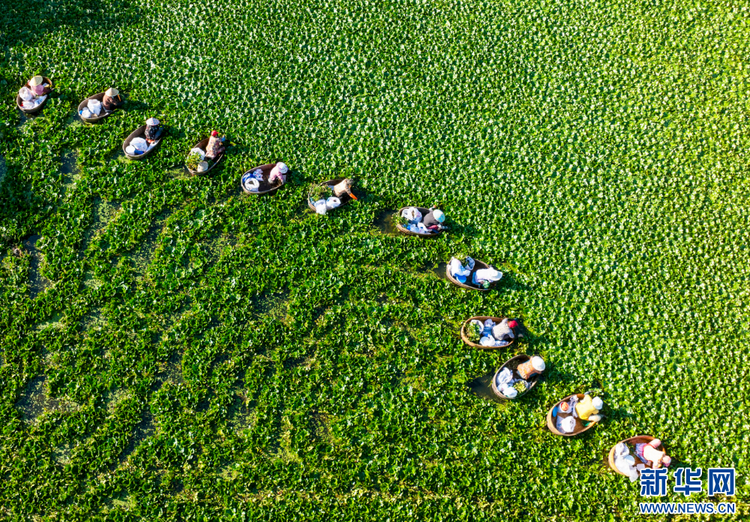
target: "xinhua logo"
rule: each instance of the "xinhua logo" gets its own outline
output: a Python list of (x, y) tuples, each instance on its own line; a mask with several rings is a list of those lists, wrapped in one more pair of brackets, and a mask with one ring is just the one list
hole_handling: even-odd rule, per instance
[[(681, 503), (657, 502), (659, 503), (640, 503), (640, 514), (734, 514), (736, 510), (736, 503), (689, 502)], [(707, 475), (707, 493), (709, 497), (718, 495), (735, 496), (735, 468), (709, 468)], [(646, 497), (659, 497), (667, 495), (668, 472), (665, 468), (659, 469), (642, 469), (640, 476), (640, 495)], [(680, 468), (674, 471), (675, 483), (673, 487), (673, 491), (686, 497), (703, 491), (702, 469)]]
[[(708, 497), (721, 494), (728, 496), (735, 496), (735, 468), (709, 468), (708, 473)], [(668, 469), (643, 469), (640, 476), (641, 496), (663, 496), (667, 494)], [(700, 493), (703, 489), (703, 484), (701, 480), (702, 469), (680, 468), (674, 471), (675, 484), (672, 491), (688, 496), (694, 493)]]

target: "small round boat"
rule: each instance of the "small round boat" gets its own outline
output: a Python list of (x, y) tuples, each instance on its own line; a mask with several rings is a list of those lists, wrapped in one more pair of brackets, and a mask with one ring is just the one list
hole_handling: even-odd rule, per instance
[[(574, 395), (581, 401), (585, 395), (581, 393), (568, 396), (555, 404), (549, 411), (546, 417), (546, 423), (549, 430), (554, 434), (567, 437), (575, 436), (589, 430), (599, 422), (597, 421), (583, 421), (579, 418), (575, 419), (576, 423), (573, 432), (569, 433), (564, 433), (558, 430), (556, 426), (556, 423), (558, 408), (561, 403), (569, 401)], [(573, 414), (565, 414), (567, 416)]]
[[(424, 233), (411, 231), (407, 228), (401, 224), (396, 221), (396, 228), (401, 232), (407, 235), (417, 236), (424, 238), (433, 238), (437, 237), (442, 234), (443, 230), (439, 230), (435, 232), (430, 232)], [(416, 207), (423, 216), (427, 215), (430, 211), (430, 209), (422, 207)], [(398, 210), (397, 215), (397, 220), (401, 215), (402, 211), (409, 207), (403, 207)]]
[[(272, 184), (268, 182), (272, 169), (275, 167), (276, 163), (272, 163), (255, 167), (244, 173), (243, 175), (258, 169), (262, 171), (263, 180), (259, 180), (259, 191), (250, 191), (245, 188), (241, 181), (241, 187), (246, 194), (259, 195), (271, 193), (282, 187), (286, 182), (282, 183), (281, 181), (277, 180)], [(288, 177), (289, 173), (287, 173), (287, 181)]]
[[(18, 93), (16, 98), (17, 108), (26, 114), (35, 114), (41, 111), (51, 96), (53, 92), (54, 86), (50, 79), (46, 77), (42, 77), (44, 78), (43, 83), (49, 84), (50, 88), (50, 92), (46, 96), (45, 100), (40, 104), (36, 107), (32, 109), (24, 109), (22, 105), (23, 101)], [(28, 87), (28, 82), (23, 85)]]
[(106, 93), (102, 92), (89, 97), (85, 99), (79, 104), (78, 109), (78, 113), (82, 121), (89, 123), (93, 123), (98, 122), (104, 119), (114, 113), (117, 109), (113, 111), (109, 111), (105, 110), (103, 106), (99, 116), (92, 117), (86, 118), (80, 114), (83, 109), (88, 106), (88, 101), (92, 99), (99, 100), (97, 101), (102, 102)]
[(126, 150), (132, 140), (135, 138), (144, 136), (147, 125), (143, 125), (134, 131), (127, 137), (123, 143), (122, 148), (125, 155), (128, 159), (135, 160), (143, 159), (151, 154), (159, 145), (165, 136), (166, 131), (163, 127), (160, 137), (157, 139), (152, 147), (144, 153), (140, 155), (131, 155)]
[[(205, 175), (217, 166), (223, 159), (225, 155), (226, 150), (224, 150), (217, 157), (212, 160), (212, 162), (205, 171), (199, 171), (190, 169), (186, 164), (186, 169), (193, 175)], [(206, 148), (211, 137), (206, 137), (195, 144), (191, 149), (198, 148), (206, 152)]]
[[(634, 447), (638, 443), (649, 443), (656, 438), (655, 437), (649, 436), (636, 436), (620, 441), (620, 442)], [(621, 475), (628, 476), (618, 470), (615, 464), (614, 454), (616, 445), (612, 447), (609, 453), (608, 460), (609, 466), (617, 473)], [(637, 456), (633, 450), (630, 454), (634, 457), (636, 465), (641, 464), (645, 464), (650, 470), (650, 467)], [(664, 446), (662, 442), (662, 449)]]
[(467, 276), (467, 283), (462, 283), (455, 279), (450, 272), (450, 262), (446, 267), (446, 275), (449, 280), (454, 284), (460, 287), (467, 289), (482, 291), (489, 291), (497, 282), (492, 282), (488, 288), (483, 288), (474, 284), (470, 284), (469, 281), (472, 281), (475, 273), (477, 270), (491, 268), (489, 264), (476, 260), (475, 261), (475, 265), (469, 276)]
[[(333, 197), (333, 190), (334, 186), (348, 178), (343, 177), (341, 178), (337, 178), (320, 183), (321, 186), (327, 186), (330, 190)], [(341, 202), (340, 206), (335, 208), (340, 208), (348, 204), (358, 198), (353, 197), (349, 194), (344, 194), (341, 196), (337, 196)], [(316, 211), (312, 199), (308, 193), (308, 206), (311, 210)]]
[(505, 319), (504, 317), (481, 316), (474, 316), (466, 320), (461, 327), (461, 337), (464, 343), (471, 347), (484, 350), (496, 350), (505, 348), (511, 345), (515, 341), (515, 337), (513, 340), (509, 341), (502, 345), (498, 346), (482, 346), (481, 344), (470, 341), (467, 335), (467, 327), (472, 320), (477, 320), (483, 323), (490, 318), (494, 323), (498, 323)]
[(501, 393), (497, 386), (497, 377), (504, 368), (510, 369), (513, 373), (515, 378), (520, 378), (517, 371), (518, 366), (530, 360), (530, 356), (523, 354), (512, 357), (493, 375), (491, 386), (494, 393), (501, 399), (516, 400), (527, 394), (535, 387), (541, 375), (540, 374), (536, 374), (530, 377), (527, 381), (529, 384), (527, 388), (523, 392), (519, 392), (514, 398), (510, 398)]

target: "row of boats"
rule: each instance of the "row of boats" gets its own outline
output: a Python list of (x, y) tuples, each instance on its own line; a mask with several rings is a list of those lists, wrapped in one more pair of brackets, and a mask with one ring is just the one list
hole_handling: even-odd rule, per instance
[[(607, 462), (610, 468), (619, 474), (636, 481), (643, 469), (656, 469), (669, 466), (672, 460), (660, 440), (648, 435), (638, 435), (619, 442), (609, 450)], [(556, 402), (548, 411), (545, 419), (548, 430), (555, 435), (566, 437), (577, 436), (591, 429), (604, 418), (600, 413), (603, 406), (601, 399), (593, 397), (588, 392), (570, 395)], [(536, 356), (521, 354), (510, 357), (492, 376), (491, 389), (496, 398), (502, 400), (517, 400), (532, 391), (542, 377), (545, 367), (544, 363), (529, 372), (528, 367), (534, 364), (534, 359), (541, 359)], [(465, 320), (461, 328), (461, 337), (464, 343), (473, 348), (484, 350), (501, 350), (509, 347), (516, 341), (517, 335), (501, 344), (490, 346), (480, 344), (471, 338), (470, 329), (472, 324), (491, 322), (498, 324), (509, 320), (501, 317), (475, 316)], [(516, 394), (512, 388), (513, 396), (508, 395), (508, 388), (501, 388), (508, 379), (512, 381), (522, 381), (524, 389)], [(575, 407), (578, 403), (587, 405), (584, 415)], [(520, 371), (525, 365), (527, 370)], [(567, 421), (567, 428), (562, 427)]]
[[(540, 357), (518, 354), (507, 360), (494, 375), (492, 381), (492, 389), (497, 398), (505, 400), (516, 400), (527, 394), (535, 387), (542, 375), (544, 364), (537, 366)], [(569, 404), (585, 401), (591, 402), (591, 397), (586, 394), (573, 394), (555, 403), (546, 415), (546, 425), (553, 434), (568, 437), (579, 435), (593, 428), (602, 418), (598, 411), (587, 420), (581, 418), (568, 408)], [(243, 174), (241, 185), (244, 192), (253, 195), (271, 194), (287, 183), (287, 176), (271, 175), (281, 164), (286, 174), (286, 165), (278, 162), (257, 166)], [(358, 199), (352, 190), (353, 182), (347, 178), (335, 178), (313, 186), (308, 195), (308, 205), (311, 210), (318, 211), (322, 191), (329, 191), (336, 201), (334, 208), (344, 206)], [(661, 463), (648, 462), (637, 450), (634, 457), (627, 456), (633, 461), (633, 466), (629, 471), (622, 468), (624, 447), (647, 445), (659, 440), (649, 436), (637, 436), (620, 442), (609, 453), (609, 466), (619, 474), (632, 477), (632, 469), (659, 467)], [(472, 323), (487, 323), (498, 324), (508, 320), (502, 317), (476, 316), (466, 320), (461, 328), (461, 337), (464, 343), (473, 348), (485, 350), (496, 350), (508, 348), (516, 340), (516, 336), (504, 341), (498, 341), (491, 345), (483, 344), (472, 335), (471, 328)], [(147, 126), (143, 125), (132, 132), (123, 142), (123, 152), (128, 159), (137, 160), (145, 158), (155, 150), (166, 134), (162, 133), (143, 154), (131, 154), (129, 146), (133, 140), (144, 136)], [(26, 114), (35, 114), (41, 111), (53, 89), (52, 81), (45, 77), (40, 84), (45, 87), (44, 99), (37, 103), (24, 105), (24, 99), (17, 97), (17, 107)], [(103, 110), (98, 114), (90, 114), (83, 110), (92, 99), (101, 102), (105, 95), (103, 91), (87, 98), (79, 106), (79, 114), (86, 123), (100, 122), (116, 112)], [(480, 291), (489, 291), (495, 284), (475, 285), (471, 276), (460, 282), (446, 266), (446, 275), (449, 281), (462, 288)], [(417, 230), (402, 222), (396, 222), (396, 229), (403, 234), (427, 238), (440, 237), (444, 227), (426, 232)], [(222, 151), (204, 171), (197, 171), (185, 165), (191, 174), (204, 175), (220, 164), (224, 156)], [(509, 382), (523, 381), (523, 390), (516, 393), (513, 389), (500, 387), (501, 376)], [(419, 207), (404, 207), (398, 210), (398, 217), (409, 209), (417, 209), (421, 215), (426, 215), (434, 209)], [(206, 150), (210, 137), (203, 137), (191, 148)], [(474, 259), (473, 271), (491, 269), (489, 264)], [(567, 419), (572, 429), (560, 430), (560, 421)], [(519, 373), (519, 368), (535, 366), (528, 375)], [(35, 87), (31, 80), (26, 86)]]

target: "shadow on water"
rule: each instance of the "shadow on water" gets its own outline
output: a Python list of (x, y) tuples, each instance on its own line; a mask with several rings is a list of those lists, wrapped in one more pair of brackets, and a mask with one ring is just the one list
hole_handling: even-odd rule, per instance
[(77, 111), (71, 113), (64, 123), (65, 127), (70, 127), (70, 126), (75, 124), (79, 124), (79, 125), (84, 123)]
[(60, 173), (67, 178), (71, 178), (75, 177), (78, 173), (78, 166), (76, 165), (76, 161), (78, 158), (78, 152), (66, 150), (63, 153), (60, 163)]
[(425, 265), (421, 272), (428, 273), (432, 272), (437, 277), (446, 281), (450, 281), (447, 276), (447, 263), (443, 262), (433, 265)]
[[(150, 110), (151, 106), (147, 103), (142, 101), (136, 100), (131, 100), (126, 96), (120, 110), (132, 112), (144, 112)], [(111, 116), (107, 118), (111, 118)]]
[(113, 150), (109, 157), (109, 161), (114, 161), (125, 162), (129, 161), (125, 156), (124, 151), (119, 143), (117, 149)]
[(374, 222), (374, 226), (378, 229), (380, 233), (390, 235), (396, 235), (398, 231), (396, 227), (394, 218), (397, 211), (389, 210), (388, 211), (384, 211), (379, 214)]
[(521, 317), (513, 317), (513, 319), (517, 321), (518, 325), (516, 331), (519, 341), (524, 341), (527, 345), (526, 353), (530, 355), (535, 355), (540, 353), (551, 343), (547, 333), (537, 334), (531, 331), (526, 327), (524, 319)]
[(475, 379), (467, 383), (470, 392), (483, 399), (498, 403), (503, 403), (508, 400), (497, 397), (493, 391), (491, 385), (495, 372), (491, 372)]
[(496, 289), (519, 291), (523, 290), (524, 291), (532, 289), (525, 283), (521, 282), (515, 274), (511, 272), (500, 269), (503, 273), (503, 277), (495, 286)]
[(21, 116), (19, 116), (19, 120), (16, 126), (17, 129), (21, 129), (25, 124), (28, 121), (34, 118), (36, 116), (34, 115), (28, 115), (22, 111), (18, 110), (17, 109), (17, 113)]

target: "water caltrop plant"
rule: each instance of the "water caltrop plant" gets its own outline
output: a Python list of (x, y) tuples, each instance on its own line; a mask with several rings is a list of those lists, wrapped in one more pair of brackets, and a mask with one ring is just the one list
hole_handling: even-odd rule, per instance
[(188, 156), (185, 163), (188, 168), (192, 170), (197, 170), (198, 166), (202, 160), (201, 155), (196, 152), (191, 152)]
[(331, 189), (327, 185), (315, 184), (310, 187), (309, 197), (311, 201), (315, 202), (321, 199), (324, 199), (330, 196), (332, 193)]
[[(748, 74), (750, 15), (740, 2), (506, 1), (227, 0), (207, 5), (181, 0), (60, 0), (53, 2), (4, 2), (0, 19), (0, 520), (203, 520), (430, 520), (639, 521), (640, 487), (607, 468), (605, 457), (617, 442), (639, 434), (659, 437), (678, 467), (702, 468), (702, 489), (690, 502), (736, 502), (738, 519), (748, 518), (750, 451), (747, 428), (750, 278)], [(577, 437), (557, 437), (545, 429), (545, 415), (561, 398), (595, 389), (604, 402), (603, 420)], [(500, 402), (486, 385), (510, 356), (540, 354), (548, 365), (541, 380), (523, 398)], [(474, 350), (460, 339), (465, 318), (484, 315), (520, 318), (524, 336), (504, 350)], [(428, 240), (388, 229), (383, 218), (403, 206), (437, 204), (451, 219), (450, 231)], [(460, 289), (445, 279), (445, 262), (465, 254), (498, 268), (505, 276), (488, 293)], [(357, 180), (359, 200), (317, 220), (306, 204), (311, 185), (343, 176)], [(199, 177), (185, 172), (186, 155), (208, 128), (233, 137), (222, 165)], [(169, 124), (169, 134), (149, 157), (129, 162), (122, 153), (123, 140), (151, 116)], [(289, 181), (271, 195), (246, 195), (239, 183), (244, 172), (280, 160), (290, 166)], [(82, 122), (75, 112), (81, 100), (114, 86), (127, 95), (125, 107), (94, 125)], [(19, 88), (37, 73), (51, 79), (56, 89), (38, 116), (23, 116), (14, 105)], [(736, 468), (736, 496), (707, 498), (706, 469)], [(657, 501), (683, 503), (670, 470), (668, 493)]]
[(470, 322), (466, 327), (466, 331), (467, 337), (470, 341), (477, 343), (480, 341), (483, 328), (477, 323)]

